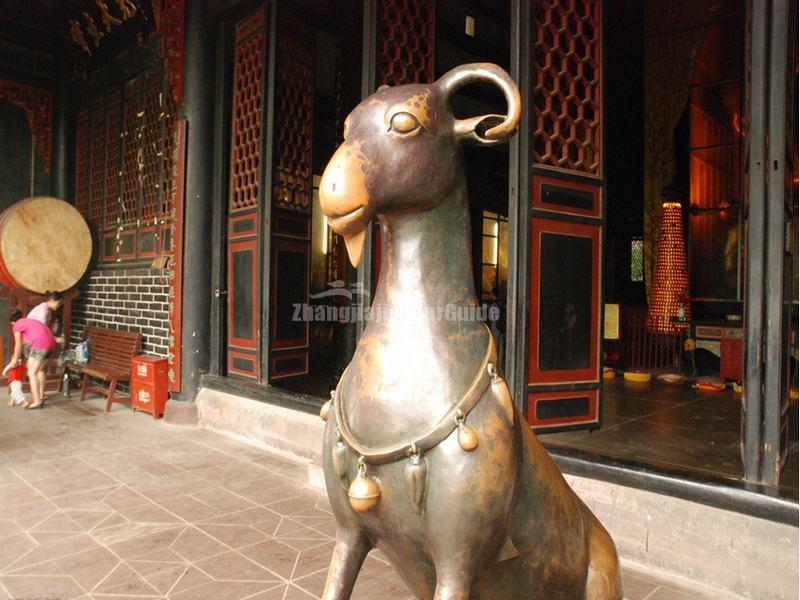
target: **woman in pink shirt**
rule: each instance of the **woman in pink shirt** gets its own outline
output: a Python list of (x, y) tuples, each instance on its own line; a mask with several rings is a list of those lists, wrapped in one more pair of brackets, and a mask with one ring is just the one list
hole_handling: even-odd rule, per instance
[[(52, 316), (63, 304), (63, 294), (57, 291), (47, 291), (44, 295), (45, 300), (30, 310), (25, 318), (39, 321), (44, 324), (53, 329)], [(57, 343), (64, 343), (63, 338), (56, 338)]]
[(14, 336), (14, 350), (10, 361), (3, 370), (3, 375), (18, 364), (24, 350), (27, 357), (27, 369), (33, 401), (24, 408), (33, 409), (42, 407), (44, 403), (45, 371), (44, 367), (48, 359), (54, 352), (56, 348), (56, 341), (51, 330), (41, 322), (33, 319), (22, 318), (22, 312), (15, 308), (8, 314)]

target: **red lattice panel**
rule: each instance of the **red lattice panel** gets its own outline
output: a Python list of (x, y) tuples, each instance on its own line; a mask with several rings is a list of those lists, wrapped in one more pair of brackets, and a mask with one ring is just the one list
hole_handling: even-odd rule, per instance
[(381, 0), (378, 15), (380, 48), (378, 54), (378, 83), (392, 86), (411, 83), (427, 83), (433, 81), (434, 67), (435, 0)]
[(75, 208), (86, 218), (88, 218), (89, 201), (90, 193), (89, 166), (89, 131), (88, 112), (85, 110), (79, 113), (77, 120), (75, 138)]
[(52, 139), (53, 94), (48, 91), (6, 80), (0, 80), (0, 98), (5, 98), (26, 111), (28, 123), (36, 143), (36, 149), (42, 161), (46, 173), (50, 173)]
[(119, 223), (128, 223), (136, 220), (139, 188), (140, 138), (142, 127), (143, 113), (139, 96), (126, 99), (123, 105), (123, 148), (121, 186), (121, 192), (119, 196), (119, 205), (116, 210)]
[(163, 138), (163, 95), (159, 87), (152, 87), (143, 95), (143, 114), (141, 118), (141, 148), (139, 154), (139, 174), (141, 186), (141, 207), (139, 218), (146, 223), (152, 223), (156, 218), (160, 203), (161, 181), (160, 173)]
[(263, 27), (264, 11), (259, 10), (237, 26), (233, 91), (230, 210), (234, 211), (258, 206), (259, 200), (262, 93), (264, 74), (264, 34)]
[(313, 124), (314, 68), (314, 47), (309, 42), (314, 37), (300, 29), (302, 25), (297, 23), (292, 26), (281, 26), (278, 38), (278, 63), (277, 67), (278, 87), (277, 138), (273, 196), (274, 203), (287, 208), (305, 211), (310, 209), (312, 194), (312, 146)]
[(105, 227), (113, 227), (120, 215), (120, 160), (122, 147), (121, 132), (121, 110), (119, 93), (109, 96), (105, 118), (106, 126), (105, 140), (106, 150), (104, 171), (106, 183), (104, 204), (105, 210), (104, 223)]
[(542, 0), (535, 3), (534, 27), (535, 37), (533, 56), (535, 73), (533, 155), (534, 163), (597, 176), (601, 176), (601, 2), (597, 0)]
[(98, 228), (102, 227), (102, 213), (104, 198), (105, 128), (104, 101), (100, 99), (92, 104), (91, 121), (90, 196), (88, 210), (86, 217), (91, 224)]

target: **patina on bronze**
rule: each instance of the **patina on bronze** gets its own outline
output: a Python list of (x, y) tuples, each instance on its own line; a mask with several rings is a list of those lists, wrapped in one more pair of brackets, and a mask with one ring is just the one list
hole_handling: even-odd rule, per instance
[[(320, 202), (332, 228), (344, 236), (352, 263), (357, 266), (370, 220), (377, 219), (382, 226), (383, 258), (372, 314), (351, 362), (321, 416), (326, 420), (324, 462), (327, 491), (339, 527), (323, 599), (348, 599), (368, 550), (379, 547), (417, 597), (436, 600), (499, 599), (622, 599), (621, 580), (615, 545), (604, 528), (566, 483), (559, 470), (513, 406), (509, 390), (496, 369), (496, 355), (490, 333), (482, 321), (447, 318), (462, 309), (476, 308), (469, 237), (469, 217), (461, 143), (496, 144), (507, 141), (516, 131), (521, 107), (518, 89), (506, 72), (492, 64), (470, 64), (453, 69), (435, 83), (383, 88), (357, 106), (345, 122), (345, 140), (327, 166), (320, 185)], [(508, 114), (456, 119), (448, 104), (455, 90), (476, 80), (494, 84), (506, 95)]]

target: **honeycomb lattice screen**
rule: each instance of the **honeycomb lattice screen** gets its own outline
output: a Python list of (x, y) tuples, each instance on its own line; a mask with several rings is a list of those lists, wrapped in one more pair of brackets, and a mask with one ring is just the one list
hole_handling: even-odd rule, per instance
[(237, 25), (233, 93), (233, 109), (230, 210), (234, 211), (257, 207), (259, 203), (260, 191), (260, 162), (262, 95), (264, 75), (264, 10), (259, 10), (250, 17)]
[(273, 202), (281, 207), (303, 211), (310, 211), (312, 196), (312, 151), (315, 47), (313, 35), (306, 26), (290, 15), (284, 14), (280, 23), (278, 38), (277, 72), (278, 86), (276, 132), (277, 136), (273, 194)]
[(434, 80), (434, 62), (435, 4), (433, 0), (384, 0), (379, 3), (378, 28), (378, 84), (391, 86), (412, 83), (427, 83)]
[(536, 0), (534, 4), (533, 97), (533, 163), (594, 176), (601, 176), (601, 130), (602, 82), (601, 31), (602, 4), (600, 0)]

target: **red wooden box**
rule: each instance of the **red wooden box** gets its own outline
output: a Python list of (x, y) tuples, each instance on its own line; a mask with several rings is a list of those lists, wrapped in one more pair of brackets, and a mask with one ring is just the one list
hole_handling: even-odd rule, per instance
[(134, 410), (138, 409), (152, 414), (154, 419), (163, 415), (168, 397), (169, 382), (168, 377), (168, 362), (166, 358), (146, 355), (137, 355), (132, 360), (131, 393), (131, 405)]
[(742, 381), (743, 375), (744, 328), (725, 328), (722, 333), (721, 348), (720, 373), (720, 377), (723, 381), (728, 380)]

